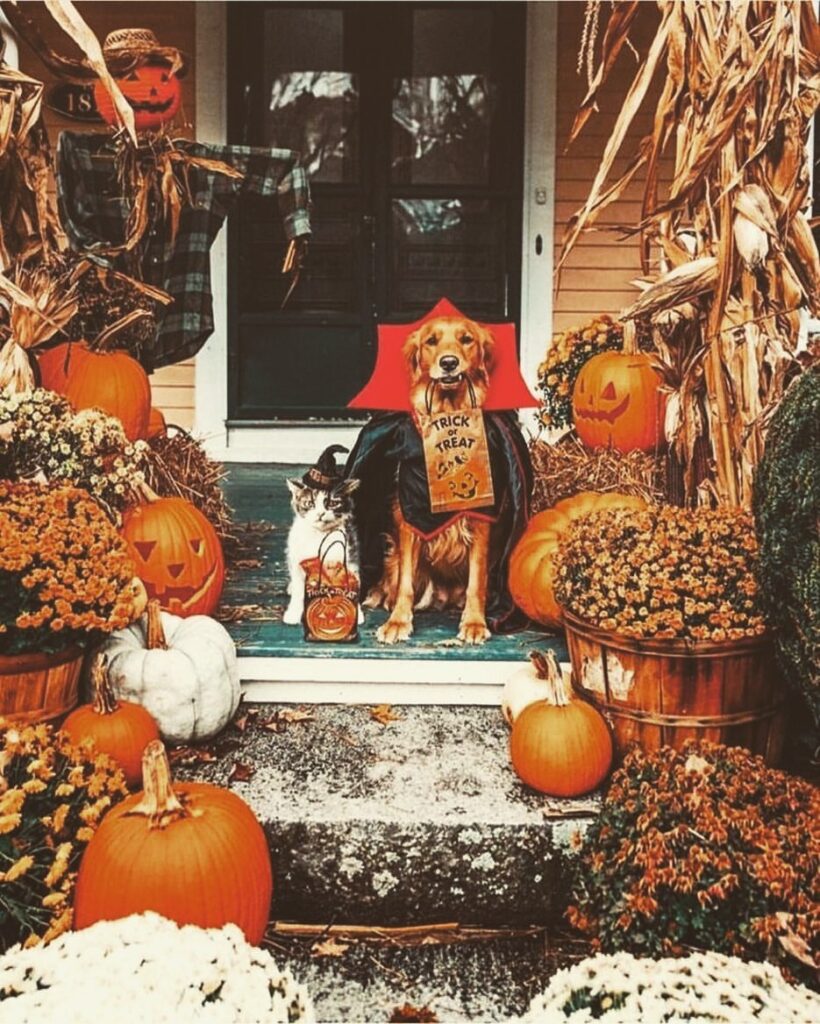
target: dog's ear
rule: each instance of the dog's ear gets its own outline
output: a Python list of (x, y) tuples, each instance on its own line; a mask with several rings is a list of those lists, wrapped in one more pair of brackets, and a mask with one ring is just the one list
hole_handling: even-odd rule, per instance
[(423, 328), (408, 335), (404, 343), (402, 350), (402, 356), (414, 374), (418, 370), (419, 360), (419, 347), (421, 343)]
[(475, 323), (475, 336), (482, 350), (483, 364), (484, 368), (489, 371), (493, 365), (493, 358), (495, 346), (495, 340), (493, 335), (488, 329)]

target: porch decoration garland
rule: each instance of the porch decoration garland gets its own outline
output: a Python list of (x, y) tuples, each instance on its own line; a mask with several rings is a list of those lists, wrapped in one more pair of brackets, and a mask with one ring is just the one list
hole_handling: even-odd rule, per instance
[(86, 491), (100, 503), (114, 522), (118, 523), (125, 508), (134, 502), (134, 488), (144, 479), (148, 448), (145, 441), (129, 442), (119, 421), (95, 409), (74, 412), (65, 398), (43, 388), (11, 395), (0, 393), (0, 477), (13, 481), (33, 479), (70, 484)]
[(0, 481), (0, 654), (31, 652), (48, 653), (87, 643), (129, 624), (139, 611), (140, 590), (126, 543), (98, 504), (85, 492), (74, 487)]
[[(4, 727), (0, 718), (0, 952), (18, 941), (25, 948), (54, 939), (72, 926), (71, 904), (79, 858), (105, 812), (128, 794), (122, 772), (106, 755), (73, 746), (68, 736), (44, 724), (22, 727)], [(7, 1020), (6, 988), (0, 980), (0, 1000), (3, 1004), (3, 1020)]]
[[(797, 0), (752, 4), (726, 4), (720, 0), (705, 0), (699, 4), (660, 3), (660, 21), (618, 113), (587, 200), (566, 225), (558, 273), (583, 232), (593, 227), (610, 204), (618, 200), (639, 170), (646, 174), (639, 230), (644, 292), (621, 317), (650, 323), (672, 393), (667, 406), (666, 433), (675, 455), (682, 497), (688, 505), (704, 501), (750, 506), (754, 472), (762, 455), (768, 415), (781, 398), (790, 373), (798, 369), (794, 358), (802, 306), (815, 314), (820, 310), (820, 256), (809, 225), (808, 131), (820, 101), (820, 31), (814, 6)], [(572, 144), (597, 108), (603, 86), (626, 44), (633, 19), (647, 10), (643, 4), (617, 4), (609, 13), (597, 66), (569, 137)], [(653, 132), (643, 138), (624, 172), (613, 181), (612, 169), (651, 83), (661, 72), (662, 86), (652, 117)], [(675, 158), (669, 184), (661, 187), (658, 166), (666, 155)], [(655, 272), (649, 258), (659, 251), (661, 267)]]
[(309, 993), (287, 970), (281, 970), (268, 951), (249, 945), (236, 925), (205, 929), (190, 925), (180, 926), (154, 913), (148, 912), (112, 921), (102, 921), (81, 931), (65, 934), (43, 949), (12, 948), (0, 961), (0, 990), (3, 994), (3, 1017), (5, 1024), (27, 1024), (34, 1020), (59, 1020), (64, 1024), (89, 1024), (130, 1019), (165, 1024), (196, 1020), (200, 1024), (235, 1024), (238, 1020), (263, 1024), (313, 1024), (315, 1017)]
[(577, 617), (603, 629), (634, 638), (686, 638), (696, 641), (723, 641), (762, 636), (766, 630), (753, 569), (758, 548), (750, 512), (730, 507), (687, 509), (663, 505), (642, 510), (612, 509), (587, 515), (572, 526), (559, 549), (555, 591), (559, 605)]
[(820, 1015), (820, 997), (805, 987), (790, 985), (775, 967), (764, 963), (746, 961), (716, 953), (693, 953), (681, 958), (647, 959), (623, 952), (611, 955), (600, 954), (557, 972), (543, 993), (534, 998), (522, 1021), (528, 1024), (588, 1024), (595, 1019), (607, 1024), (636, 1024), (639, 1020), (656, 1024), (683, 1021), (693, 1024), (747, 1024), (752, 1020), (760, 1024), (804, 1024)]
[(612, 777), (599, 814), (578, 844), (567, 919), (592, 938), (593, 948), (607, 953), (626, 950), (643, 955), (680, 955), (695, 948), (774, 962), (813, 988), (818, 986), (817, 964), (820, 951), (820, 895), (817, 889), (817, 867), (820, 854), (820, 789), (810, 783), (766, 766), (764, 760), (741, 748), (689, 741), (680, 751), (665, 747), (648, 754), (634, 749)]

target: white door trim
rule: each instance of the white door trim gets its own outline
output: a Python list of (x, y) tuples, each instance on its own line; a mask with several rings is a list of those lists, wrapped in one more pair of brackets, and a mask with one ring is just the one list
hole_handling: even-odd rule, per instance
[[(525, 380), (533, 388), (552, 331), (555, 152), (556, 140), (555, 126), (558, 4), (549, 3), (527, 3), (522, 258), (521, 366)], [(358, 427), (317, 423), (227, 427), (228, 326), (227, 321), (227, 232), (222, 230), (211, 251), (215, 332), (197, 356), (195, 375), (195, 429), (212, 457), (223, 461), (311, 463), (320, 449), (334, 442), (351, 446)], [(204, 142), (225, 143), (227, 136), (227, 16), (225, 1), (196, 5), (196, 66), (207, 71), (196, 76), (197, 138)], [(535, 245), (538, 234), (542, 238), (541, 254), (536, 256)], [(539, 190), (543, 190), (544, 202), (538, 202)]]

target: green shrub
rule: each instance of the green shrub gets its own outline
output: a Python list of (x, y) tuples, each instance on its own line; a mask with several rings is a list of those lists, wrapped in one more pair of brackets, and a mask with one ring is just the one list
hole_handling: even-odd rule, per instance
[(756, 476), (753, 508), (759, 545), (757, 573), (764, 613), (775, 632), (778, 661), (788, 681), (802, 691), (812, 712), (816, 725), (820, 728), (820, 369), (803, 372), (790, 386), (769, 426), (765, 451)]

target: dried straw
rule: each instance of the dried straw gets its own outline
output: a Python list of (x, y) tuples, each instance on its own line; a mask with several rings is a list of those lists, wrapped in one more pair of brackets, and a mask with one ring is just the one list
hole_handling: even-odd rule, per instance
[(535, 483), (532, 504), (533, 512), (538, 512), (553, 505), (558, 501), (584, 490), (604, 492), (616, 491), (641, 497), (650, 502), (661, 502), (665, 500), (663, 460), (651, 454), (636, 451), (626, 454), (610, 449), (588, 450), (575, 435), (569, 435), (553, 445), (535, 438), (529, 446), (535, 477)]
[(169, 426), (169, 433), (148, 440), (149, 451), (146, 456), (145, 480), (149, 487), (162, 497), (181, 497), (190, 501), (206, 516), (224, 543), (236, 543), (233, 515), (220, 485), (226, 474), (223, 465), (210, 459), (199, 441), (181, 428)]

